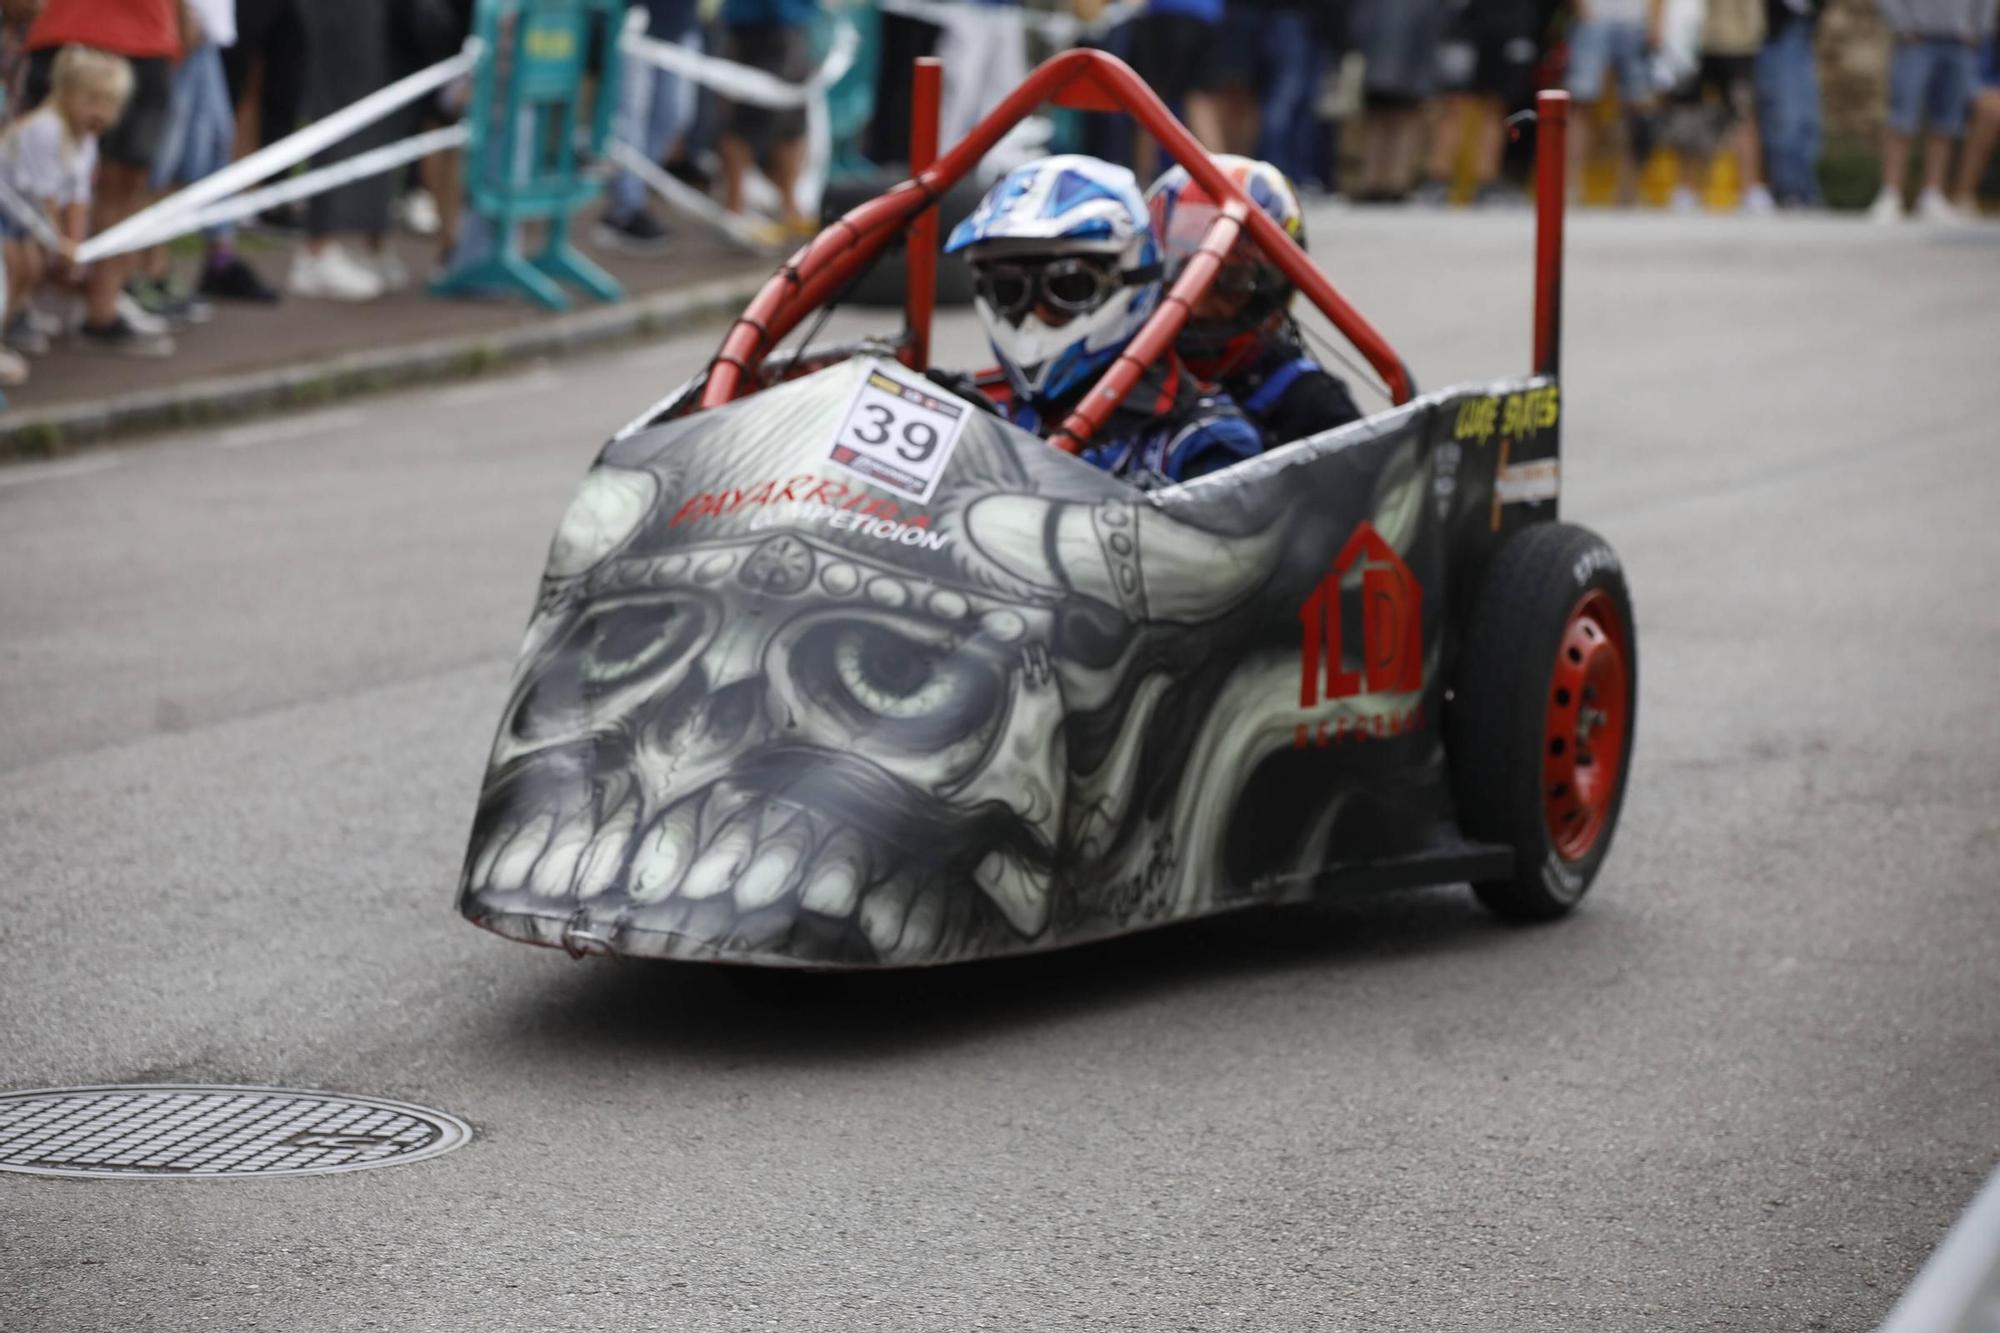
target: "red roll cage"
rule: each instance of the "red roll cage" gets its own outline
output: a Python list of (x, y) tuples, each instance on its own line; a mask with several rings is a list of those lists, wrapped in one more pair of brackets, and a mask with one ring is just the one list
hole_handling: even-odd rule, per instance
[[(764, 357), (808, 315), (830, 299), (907, 228), (906, 332), (897, 356), (913, 370), (927, 369), (938, 250), (938, 203), (1015, 125), (1046, 103), (1078, 110), (1126, 112), (1223, 206), (1154, 313), (1051, 438), (1052, 445), (1078, 453), (1153, 364), (1168, 351), (1244, 230), (1381, 375), (1395, 405), (1414, 395), (1414, 383), (1401, 358), (1379, 332), (1346, 301), (1297, 244), (1217, 167), (1198, 142), (1128, 64), (1104, 52), (1078, 48), (1048, 59), (944, 157), (937, 158), (941, 63), (931, 58), (916, 61), (911, 156), (912, 177), (828, 225), (779, 269), (730, 328), (708, 369), (697, 408), (719, 406), (756, 390)], [(1567, 93), (1545, 91), (1539, 99), (1537, 285), (1534, 352), (1537, 373), (1556, 374), (1559, 354)]]

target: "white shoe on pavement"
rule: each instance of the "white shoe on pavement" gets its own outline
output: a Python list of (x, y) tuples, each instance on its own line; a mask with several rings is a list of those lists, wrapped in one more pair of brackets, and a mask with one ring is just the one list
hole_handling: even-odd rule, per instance
[(426, 237), (435, 236), (441, 228), (441, 218), (436, 202), (428, 190), (414, 189), (403, 195), (397, 202), (396, 210), (404, 226), (415, 235)]
[(1776, 201), (1766, 185), (1759, 183), (1751, 186), (1743, 193), (1740, 205), (1741, 212), (1749, 216), (1769, 216), (1775, 214), (1777, 210)]
[(156, 337), (166, 334), (169, 330), (168, 322), (163, 318), (145, 310), (136, 299), (121, 289), (116, 299), (116, 313), (137, 334), (147, 337)]
[(1879, 224), (1902, 222), (1904, 216), (1902, 200), (1898, 191), (1885, 187), (1878, 195), (1868, 211), (1869, 220)]
[(365, 254), (363, 261), (380, 281), (384, 292), (400, 292), (408, 289), (411, 281), (407, 267), (398, 255), (392, 250), (386, 248), (379, 251), (370, 251)]
[(15, 386), (24, 383), (29, 378), (30, 370), (25, 359), (11, 350), (0, 347), (0, 385)]
[(1941, 192), (1934, 190), (1925, 190), (1919, 196), (1916, 207), (1916, 216), (1921, 221), (1929, 223), (1954, 224), (1962, 221), (1963, 217)]
[(1675, 188), (1669, 197), (1668, 209), (1671, 213), (1683, 215), (1695, 214), (1702, 211), (1702, 203), (1695, 191), (1683, 184)]
[(338, 244), (328, 244), (317, 254), (302, 248), (295, 257), (288, 279), (288, 288), (294, 296), (355, 302), (373, 301), (383, 294), (383, 281), (371, 268), (351, 257)]

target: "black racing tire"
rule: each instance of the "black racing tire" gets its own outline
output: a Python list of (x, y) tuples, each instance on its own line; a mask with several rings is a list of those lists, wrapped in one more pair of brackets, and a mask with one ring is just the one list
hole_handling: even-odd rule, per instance
[(1570, 912), (1590, 887), (1609, 849), (1625, 793), (1636, 720), (1638, 667), (1636, 633), (1628, 591), (1617, 555), (1605, 540), (1579, 526), (1550, 522), (1527, 527), (1508, 539), (1489, 563), (1470, 617), (1447, 714), (1447, 743), (1460, 824), (1468, 838), (1513, 846), (1516, 866), (1510, 879), (1474, 884), (1474, 892), (1488, 909), (1508, 921), (1547, 921)]

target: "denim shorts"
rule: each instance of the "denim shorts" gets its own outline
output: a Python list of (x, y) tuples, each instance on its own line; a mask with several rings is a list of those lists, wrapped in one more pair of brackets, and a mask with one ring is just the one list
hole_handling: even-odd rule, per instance
[(1643, 24), (1618, 21), (1588, 21), (1579, 25), (1571, 35), (1567, 89), (1578, 101), (1596, 101), (1604, 95), (1606, 73), (1615, 67), (1621, 103), (1628, 105), (1649, 100), (1654, 92), (1648, 64), (1647, 35)]
[(1897, 45), (1890, 66), (1889, 127), (1898, 134), (1914, 135), (1927, 118), (1930, 133), (1954, 139), (1962, 134), (1977, 71), (1977, 54), (1973, 47), (1957, 40), (1928, 38)]

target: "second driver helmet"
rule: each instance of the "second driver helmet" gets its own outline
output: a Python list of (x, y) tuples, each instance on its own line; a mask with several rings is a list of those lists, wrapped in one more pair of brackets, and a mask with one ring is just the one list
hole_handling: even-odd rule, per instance
[[(1282, 329), (1296, 286), (1247, 234), (1237, 241), (1205, 297), (1198, 303), (1176, 345), (1186, 363), (1201, 377), (1216, 382), (1247, 368), (1264, 342)], [(1221, 203), (1180, 165), (1164, 173), (1147, 192), (1147, 202), (1165, 254), (1169, 281), (1195, 252), (1220, 211)], [(1216, 155), (1213, 163), (1303, 249), (1306, 243), (1303, 209), (1295, 190), (1280, 170), (1267, 162), (1236, 155)]]
[(1025, 164), (1003, 176), (951, 235), (944, 250), (964, 253), (975, 278), (976, 308), (1017, 397), (1042, 404), (1077, 393), (1115, 359), (1157, 306), (1162, 290), (1160, 252), (1146, 205), (1131, 171), (1085, 155), (1058, 155)]

